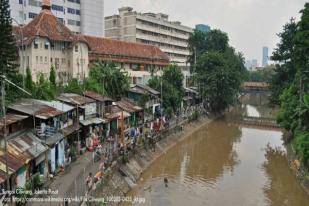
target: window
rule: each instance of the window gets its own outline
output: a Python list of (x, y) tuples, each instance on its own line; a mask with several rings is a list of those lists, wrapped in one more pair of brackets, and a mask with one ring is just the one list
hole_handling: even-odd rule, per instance
[(52, 8), (52, 10), (59, 11), (64, 11), (64, 10), (63, 6), (55, 5), (53, 3)]
[(61, 63), (63, 66), (65, 63), (65, 58), (62, 58)]
[(70, 60), (68, 60), (68, 67), (70, 67)]
[(29, 18), (33, 19), (34, 18), (38, 15), (35, 13), (29, 12), (28, 17), (29, 15)]
[(47, 64), (47, 57), (45, 57), (45, 64)]
[(38, 43), (36, 42), (34, 42), (34, 48), (37, 49), (38, 49)]
[(40, 56), (40, 63), (43, 63), (43, 58), (44, 57)]
[(80, 10), (76, 10), (76, 15), (80, 15)]
[(52, 59), (51, 57), (50, 62), (53, 63), (53, 58)]
[(19, 0), (19, 4), (23, 4), (23, 0)]
[(76, 26), (80, 26), (80, 21), (76, 21)]
[(68, 19), (68, 25), (76, 25), (76, 21), (74, 20)]
[(36, 63), (38, 64), (39, 59), (37, 55), (36, 58)]
[(75, 45), (75, 52), (78, 52), (78, 45)]
[(48, 49), (49, 47), (49, 42), (45, 42), (45, 46), (44, 44), (45, 49)]
[(71, 14), (75, 14), (76, 13), (75, 9), (69, 8), (67, 8), (67, 12)]

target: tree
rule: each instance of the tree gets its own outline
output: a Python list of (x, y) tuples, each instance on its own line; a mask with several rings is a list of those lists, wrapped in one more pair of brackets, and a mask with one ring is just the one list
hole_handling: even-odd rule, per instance
[(34, 98), (44, 100), (54, 100), (56, 95), (55, 96), (55, 91), (52, 87), (51, 89), (51, 85), (49, 81), (46, 81), (43, 74), (40, 74), (39, 77), (39, 81), (36, 83), (35, 88), (34, 95), (33, 93)]
[[(97, 84), (99, 84), (95, 87), (103, 94), (108, 95), (114, 98), (118, 98), (125, 94), (127, 90), (128, 90), (130, 86), (128, 74), (124, 71), (119, 68), (114, 64), (113, 63), (109, 63), (97, 62), (92, 67), (89, 74), (89, 79), (91, 79)], [(99, 85), (101, 85), (102, 89), (98, 89)]]
[[(297, 24), (293, 18), (289, 23), (284, 26), (284, 31), (279, 36), (281, 37), (281, 41), (273, 55), (273, 59), (279, 61), (276, 70), (277, 72), (272, 82), (273, 95), (272, 95), (275, 100), (280, 96), (278, 103), (280, 104), (280, 111), (277, 118), (279, 123), (292, 132), (294, 136), (294, 138), (292, 142), (297, 153), (302, 159), (305, 165), (309, 167), (309, 121), (309, 111), (308, 107), (309, 99), (308, 92), (304, 86), (308, 85), (309, 75), (306, 71), (309, 70), (309, 3), (305, 3), (305, 7), (301, 12), (301, 19)], [(300, 82), (301, 82), (305, 85), (303, 86)]]
[(270, 100), (274, 104), (280, 104), (280, 96), (284, 90), (288, 88), (289, 86), (294, 80), (297, 70), (295, 62), (295, 35), (297, 31), (297, 24), (294, 18), (291, 18), (289, 22), (283, 26), (283, 31), (277, 35), (280, 37), (280, 43), (277, 44), (277, 48), (274, 51), (271, 58), (274, 61), (278, 62), (275, 67), (275, 73), (272, 77), (270, 86), (272, 92)]
[(161, 91), (161, 85), (162, 83), (163, 99), (163, 106), (167, 112), (168, 111), (175, 113), (178, 111), (181, 106), (182, 99), (184, 96), (184, 91), (182, 83), (184, 78), (180, 68), (175, 65), (171, 65), (169, 66), (163, 70), (163, 74), (162, 77), (153, 77), (153, 78), (149, 80), (148, 85), (152, 88), (158, 91)]
[(55, 66), (51, 66), (50, 72), (49, 79), (50, 82), (53, 87), (56, 87), (56, 73), (54, 67)]
[(241, 83), (242, 81), (241, 74), (237, 67), (233, 66), (233, 62), (229, 62), (227, 55), (223, 53), (214, 51), (204, 53), (199, 59), (197, 66), (197, 74), (196, 76), (198, 84), (199, 84), (200, 92), (205, 102), (207, 102), (210, 110), (213, 112), (221, 112), (225, 109), (236, 100), (237, 95), (240, 89)]
[(194, 31), (190, 36), (188, 40), (189, 44), (189, 48), (192, 54), (189, 58), (189, 63), (190, 61), (191, 65), (195, 65), (195, 60), (197, 60), (204, 52), (213, 50), (216, 51), (225, 52), (228, 47), (228, 43), (229, 39), (227, 34), (219, 30), (212, 30), (208, 32), (198, 31), (200, 30), (194, 30)]
[(9, 77), (17, 73), (17, 67), (16, 60), (18, 59), (17, 54), (17, 50), (18, 52), (15, 42), (15, 40), (12, 34), (12, 27), (11, 25), (12, 21), (10, 15), (9, 1), (7, 0), (0, 0), (0, 54), (0, 61), (1, 75), (5, 75)]
[(219, 30), (212, 30), (206, 33), (195, 30), (189, 39), (189, 48), (193, 54), (190, 59), (191, 63), (195, 69), (195, 83), (198, 87), (204, 103), (208, 105), (210, 110), (214, 112), (220, 112), (234, 102), (240, 89), (241, 84), (247, 75), (247, 73), (244, 64), (244, 56), (240, 53), (236, 53), (234, 48), (230, 47), (228, 43), (229, 39), (227, 34)]
[(28, 91), (32, 92), (34, 88), (34, 83), (32, 79), (32, 76), (31, 71), (29, 67), (27, 67), (26, 71), (25, 86)]

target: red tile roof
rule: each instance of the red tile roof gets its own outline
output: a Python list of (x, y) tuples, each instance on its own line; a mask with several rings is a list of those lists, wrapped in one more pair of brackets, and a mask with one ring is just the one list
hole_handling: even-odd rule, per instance
[[(155, 46), (137, 43), (128, 42), (98, 37), (79, 35), (81, 34), (75, 34), (53, 15), (48, 6), (44, 6), (39, 15), (34, 18), (30, 23), (22, 27), (13, 27), (13, 33), (16, 35), (17, 43), (21, 45), (21, 37), (23, 34), (23, 44), (26, 45), (30, 44), (38, 36), (48, 38), (49, 40), (71, 42), (70, 46), (74, 45), (77, 42), (83, 42), (87, 44), (90, 50), (89, 55), (90, 60), (97, 60), (110, 61), (124, 63), (147, 64), (164, 66), (169, 64), (169, 56)], [(45, 1), (46, 5), (50, 4), (49, 1)]]
[(130, 63), (153, 64), (162, 65), (166, 65), (169, 63), (169, 59), (168, 55), (155, 46), (137, 43), (116, 40), (112, 39), (95, 37), (89, 36), (85, 36), (86, 39), (91, 49), (90, 56), (90, 60), (96, 60), (98, 59), (106, 61), (112, 61)]

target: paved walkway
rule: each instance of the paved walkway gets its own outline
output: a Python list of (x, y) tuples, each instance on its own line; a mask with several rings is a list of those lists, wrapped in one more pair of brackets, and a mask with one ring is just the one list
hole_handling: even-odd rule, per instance
[[(66, 168), (64, 172), (56, 176), (53, 181), (46, 185), (45, 184), (45, 188), (51, 189), (51, 191), (57, 191), (58, 189), (58, 194), (51, 195), (51, 197), (59, 198), (68, 197), (73, 198), (77, 197), (81, 197), (85, 194), (87, 187), (86, 189), (85, 179), (90, 172), (94, 175), (97, 171), (99, 167), (100, 161), (93, 162), (93, 152), (87, 152), (80, 156), (76, 161), (72, 163)], [(28, 205), (40, 206), (47, 205), (63, 205), (59, 202), (57, 203), (55, 202), (49, 201), (44, 203), (38, 202), (29, 202)]]

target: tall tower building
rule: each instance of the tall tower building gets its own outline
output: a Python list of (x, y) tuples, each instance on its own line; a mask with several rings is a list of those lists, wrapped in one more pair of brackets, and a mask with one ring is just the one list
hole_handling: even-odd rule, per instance
[[(71, 31), (88, 35), (102, 37), (104, 36), (104, 0), (48, 0), (46, 1), (50, 2), (51, 6), (52, 13), (70, 29)], [(42, 2), (46, 0), (13, 0), (9, 0), (11, 11), (11, 16), (13, 19), (13, 25), (17, 25), (19, 24), (24, 25), (28, 23), (36, 16), (40, 13), (41, 9)]]
[(264, 46), (266, 47), (263, 47), (262, 62), (262, 67), (264, 67), (268, 65), (269, 56), (268, 55), (269, 50), (268, 47)]

